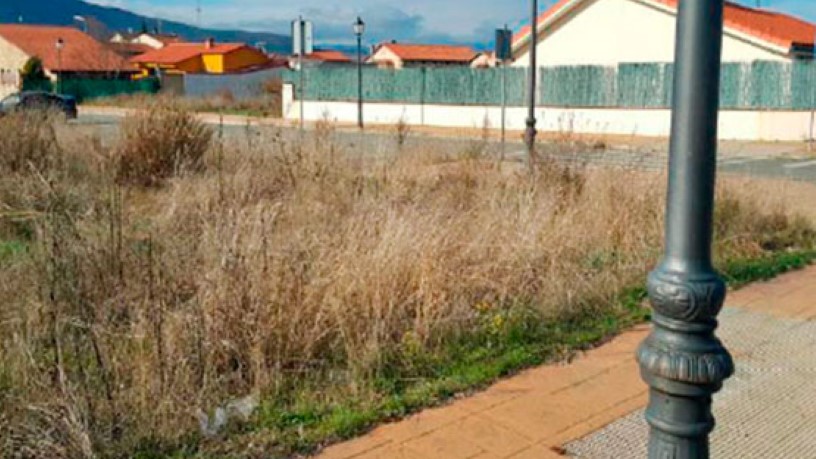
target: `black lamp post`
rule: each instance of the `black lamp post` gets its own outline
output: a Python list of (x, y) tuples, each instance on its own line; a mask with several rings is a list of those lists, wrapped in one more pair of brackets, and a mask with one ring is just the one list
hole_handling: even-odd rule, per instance
[(642, 375), (650, 387), (650, 400), (646, 415), (650, 428), (649, 459), (709, 459), (709, 436), (715, 424), (711, 409), (712, 398), (735, 369), (732, 358), (715, 334), (716, 318), (722, 307), (726, 293), (725, 284), (712, 267), (711, 252), (716, 165), (717, 135), (724, 1), (720, 0), (679, 1), (676, 49), (666, 226), (665, 257), (648, 279), (649, 297), (653, 306), (653, 330), (637, 352)]
[(528, 159), (532, 168), (535, 164), (536, 156), (535, 152), (536, 124), (535, 112), (536, 100), (537, 58), (538, 12), (538, 4), (537, 0), (531, 0), (531, 26), (530, 35), (528, 91), (528, 117), (526, 121), (526, 129), (524, 138), (528, 151)]
[(358, 126), (361, 130), (364, 126), (363, 117), (363, 107), (362, 62), (362, 36), (365, 30), (365, 24), (358, 15), (356, 22), (353, 25), (353, 30), (357, 40), (357, 59), (358, 81)]
[(62, 68), (62, 52), (65, 46), (65, 42), (62, 38), (58, 38), (55, 44), (57, 55), (57, 64), (56, 75), (57, 81), (56, 90), (58, 94), (62, 94), (62, 80), (61, 76)]

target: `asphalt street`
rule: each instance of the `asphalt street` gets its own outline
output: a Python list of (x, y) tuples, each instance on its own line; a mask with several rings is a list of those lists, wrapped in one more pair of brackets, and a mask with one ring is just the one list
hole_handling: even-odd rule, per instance
[[(744, 144), (735, 152), (732, 147), (726, 154), (721, 154), (718, 161), (720, 173), (812, 182), (816, 184), (816, 154), (810, 156), (799, 154), (789, 156), (782, 147), (773, 148), (763, 145)], [(664, 148), (642, 148), (614, 147), (610, 149), (585, 151), (577, 150), (564, 153), (542, 141), (542, 149), (557, 160), (567, 162), (577, 162), (591, 166), (608, 167), (634, 167), (649, 170), (659, 170), (667, 167), (667, 155)], [(376, 154), (393, 150), (395, 134), (381, 131), (363, 132), (352, 130), (337, 130), (332, 133), (341, 145)], [(116, 140), (122, 118), (115, 115), (95, 115), (83, 114), (71, 123), (100, 137), (103, 142)], [(285, 138), (296, 138), (299, 129), (266, 125), (214, 124), (214, 129), (222, 130), (223, 139), (246, 138), (249, 134), (261, 138), (266, 134), (277, 132)], [(426, 147), (453, 154), (463, 151), (477, 143), (481, 139), (451, 138), (413, 134), (407, 140), (410, 147)], [(523, 145), (517, 142), (510, 142), (506, 145), (507, 159), (523, 161), (525, 156)], [(490, 141), (489, 150), (497, 153), (501, 149), (496, 141)]]

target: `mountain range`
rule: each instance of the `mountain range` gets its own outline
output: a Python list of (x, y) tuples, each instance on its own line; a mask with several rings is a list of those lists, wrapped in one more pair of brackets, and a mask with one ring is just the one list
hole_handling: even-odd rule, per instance
[(0, 23), (20, 22), (28, 24), (65, 25), (83, 26), (74, 17), (79, 16), (85, 19), (88, 32), (98, 39), (105, 39), (114, 32), (138, 32), (144, 29), (154, 32), (177, 34), (191, 41), (201, 41), (211, 37), (222, 42), (243, 42), (251, 44), (264, 43), (267, 51), (284, 52), (290, 50), (290, 37), (278, 34), (237, 30), (228, 30), (199, 28), (188, 24), (144, 16), (119, 8), (93, 4), (80, 0), (0, 0)]

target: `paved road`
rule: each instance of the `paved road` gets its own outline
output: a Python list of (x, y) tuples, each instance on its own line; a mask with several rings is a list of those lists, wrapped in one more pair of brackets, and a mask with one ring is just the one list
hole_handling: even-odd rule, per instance
[[(812, 182), (816, 184), (816, 155), (809, 157), (788, 155), (784, 146), (740, 144), (738, 146), (726, 145), (719, 160), (720, 171), (724, 173)], [(553, 157), (561, 161), (608, 167), (634, 167), (652, 170), (666, 169), (667, 157), (664, 147), (651, 148), (629, 149), (621, 147), (599, 151), (566, 153), (553, 153)], [(395, 134), (383, 132), (360, 132), (348, 130), (337, 130), (333, 135), (340, 144), (376, 155), (392, 152), (395, 142)], [(408, 137), (408, 146), (412, 148), (427, 148), (456, 154), (474, 146), (479, 139), (448, 138), (413, 134)], [(105, 141), (113, 141), (118, 133), (121, 117), (112, 115), (82, 114), (74, 123), (81, 128), (90, 129)], [(298, 130), (290, 127), (263, 125), (249, 126), (235, 123), (222, 126), (224, 138), (245, 138), (248, 133), (259, 136), (278, 130), (284, 137), (293, 138), (298, 135)], [(506, 147), (508, 159), (523, 161), (525, 155), (523, 147), (519, 142), (509, 142)], [(491, 141), (489, 149), (496, 154), (500, 148), (498, 143)]]

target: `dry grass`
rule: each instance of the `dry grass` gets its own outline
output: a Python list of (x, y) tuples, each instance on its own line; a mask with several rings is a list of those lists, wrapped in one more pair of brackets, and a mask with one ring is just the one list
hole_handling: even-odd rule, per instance
[(142, 94), (124, 95), (94, 99), (91, 105), (117, 107), (137, 109), (147, 109), (156, 103), (157, 99), (189, 111), (247, 115), (252, 116), (280, 118), (282, 111), (282, 83), (276, 79), (271, 79), (261, 84), (262, 95), (246, 99), (238, 99), (230, 90), (223, 90), (208, 97), (181, 97), (170, 94), (152, 95)]
[[(321, 397), (374, 397), (378, 380), (389, 373), (408, 380), (422, 370), (422, 361), (452, 342), (480, 333), (501, 334), (511, 311), (526, 309), (536, 318), (570, 318), (613, 307), (620, 290), (641, 280), (660, 254), (664, 176), (639, 172), (572, 169), (549, 163), (532, 175), (466, 154), (456, 158), (427, 151), (408, 151), (382, 159), (360, 158), (335, 143), (329, 126), (302, 144), (275, 133), (231, 147), (218, 143), (205, 155), (206, 168), (168, 180), (162, 187), (147, 189), (116, 184), (116, 168), (99, 160), (107, 154), (77, 154), (39, 174), (20, 168), (0, 177), (1, 189), (13, 188), (30, 199), (0, 194), (1, 212), (31, 213), (29, 233), (0, 233), (26, 248), (0, 264), (0, 452), (3, 457), (81, 458), (98, 456), (125, 457), (140, 449), (162, 451), (163, 445), (197, 444), (205, 451), (221, 451), (222, 444), (198, 440), (198, 411), (209, 411), (235, 398), (257, 393), (264, 400), (289, 400), (306, 387), (317, 387)], [(795, 218), (784, 203), (765, 194), (762, 208), (752, 202), (755, 186), (751, 181), (722, 183), (717, 252), (720, 258), (759, 257), (771, 250), (797, 248), (814, 240), (809, 220)], [(238, 427), (232, 455), (268, 458), (248, 447), (249, 441), (273, 457), (285, 438), (242, 434)], [(0, 139), (9, 135), (14, 122), (0, 120)], [(123, 145), (109, 153), (128, 151), (128, 133)]]

